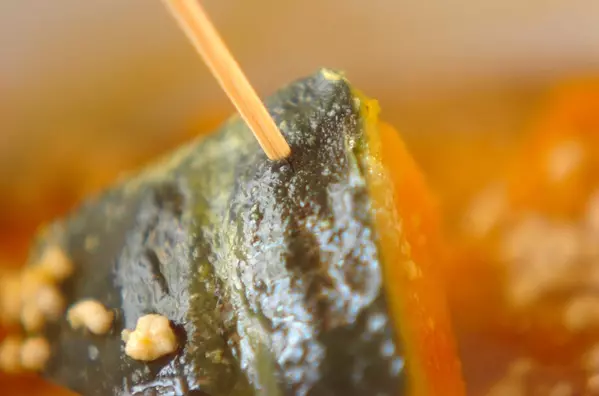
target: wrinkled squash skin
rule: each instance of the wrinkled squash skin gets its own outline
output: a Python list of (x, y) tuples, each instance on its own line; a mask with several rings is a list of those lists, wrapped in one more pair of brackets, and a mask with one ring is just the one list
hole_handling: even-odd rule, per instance
[[(369, 154), (359, 102), (347, 81), (331, 70), (322, 70), (283, 89), (267, 101), (267, 106), (293, 150), (289, 161), (269, 162), (243, 122), (235, 117), (214, 134), (192, 143), (138, 174), (130, 176), (100, 196), (90, 200), (65, 219), (49, 226), (41, 235), (31, 254), (33, 259), (46, 243), (59, 243), (76, 263), (76, 273), (63, 290), (70, 303), (92, 297), (118, 312), (113, 331), (107, 336), (94, 336), (70, 329), (65, 319), (46, 330), (54, 352), (45, 374), (52, 380), (84, 395), (161, 394), (236, 395), (403, 395), (407, 385), (403, 349), (393, 325), (383, 282), (383, 267), (367, 180)], [(146, 312), (167, 315), (175, 328), (182, 346), (177, 353), (147, 364), (126, 357), (119, 333), (125, 328), (133, 328), (137, 319)]]

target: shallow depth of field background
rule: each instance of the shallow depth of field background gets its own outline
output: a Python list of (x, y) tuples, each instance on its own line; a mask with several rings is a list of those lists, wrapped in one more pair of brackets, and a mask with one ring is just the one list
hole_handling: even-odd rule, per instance
[[(599, 0), (451, 0), (436, 2), (413, 0), (310, 0), (294, 1), (258, 0), (206, 0), (202, 1), (258, 92), (264, 97), (294, 79), (324, 66), (344, 70), (355, 85), (381, 102), (383, 117), (399, 129), (416, 158), (428, 173), (433, 185), (447, 181), (448, 168), (462, 169), (457, 156), (450, 165), (430, 157), (448, 142), (480, 140), (500, 167), (503, 152), (527, 126), (552, 83), (573, 77), (599, 75)], [(159, 0), (4, 0), (0, 2), (0, 250), (0, 268), (18, 267), (26, 261), (28, 239), (40, 224), (66, 212), (83, 197), (109, 184), (121, 172), (134, 169), (197, 133), (209, 131), (234, 110)], [(473, 178), (482, 177), (486, 169), (472, 169)]]

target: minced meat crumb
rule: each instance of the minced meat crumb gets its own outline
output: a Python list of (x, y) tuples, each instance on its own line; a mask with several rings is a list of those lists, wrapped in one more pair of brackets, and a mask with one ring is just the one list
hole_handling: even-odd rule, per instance
[(3, 372), (10, 373), (15, 373), (21, 371), (21, 353), (22, 341), (20, 337), (14, 336), (9, 336), (4, 340), (0, 346), (0, 368)]
[(25, 340), (21, 349), (21, 364), (23, 368), (33, 371), (39, 371), (43, 370), (50, 356), (50, 346), (47, 340), (42, 337), (36, 337)]
[(122, 333), (122, 338), (125, 343), (125, 353), (133, 359), (144, 361), (152, 361), (171, 353), (175, 352), (178, 346), (176, 335), (171, 327), (168, 319), (164, 316), (156, 314), (149, 314), (138, 319), (135, 331), (125, 330)]
[(76, 329), (84, 327), (94, 334), (99, 335), (106, 334), (111, 329), (114, 318), (114, 313), (106, 308), (100, 302), (93, 300), (85, 300), (79, 302), (70, 308), (67, 315), (67, 318), (72, 328)]
[(63, 281), (73, 274), (74, 268), (73, 263), (61, 248), (57, 246), (49, 246), (44, 251), (36, 266), (42, 269), (57, 282)]

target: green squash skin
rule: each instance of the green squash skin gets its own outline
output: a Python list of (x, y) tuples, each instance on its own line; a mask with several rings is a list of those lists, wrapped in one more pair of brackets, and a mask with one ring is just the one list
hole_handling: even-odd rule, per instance
[[(102, 337), (71, 329), (65, 319), (48, 327), (46, 334), (52, 344), (52, 356), (45, 373), (48, 378), (84, 395), (191, 394), (217, 396), (274, 395), (402, 395), (406, 382), (401, 346), (396, 342), (383, 291), (382, 272), (363, 163), (367, 154), (358, 101), (347, 81), (334, 71), (324, 69), (285, 88), (265, 102), (292, 149), (292, 157), (276, 163), (268, 160), (243, 122), (235, 116), (215, 134), (196, 141), (86, 203), (67, 218), (51, 225), (32, 252), (34, 258), (46, 243), (60, 243), (75, 263), (76, 272), (63, 289), (70, 304), (85, 298), (95, 298), (117, 312), (113, 332)], [(133, 329), (138, 318), (147, 313), (160, 313), (170, 318), (181, 344), (177, 353), (150, 363), (136, 362), (125, 355), (120, 333), (125, 328)]]

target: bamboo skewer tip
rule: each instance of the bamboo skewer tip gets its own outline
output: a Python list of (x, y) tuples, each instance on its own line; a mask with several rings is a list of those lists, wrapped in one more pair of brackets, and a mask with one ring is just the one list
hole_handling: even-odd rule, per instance
[(262, 102), (228, 49), (201, 5), (197, 0), (163, 0), (212, 73), (256, 138), (269, 159), (274, 160), (281, 160), (291, 155), (291, 149)]

